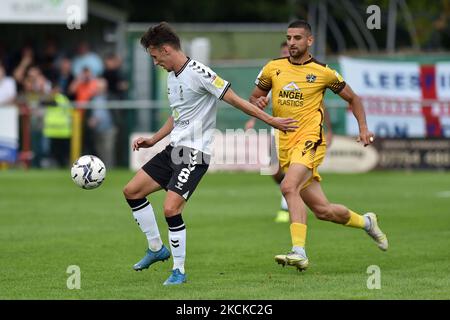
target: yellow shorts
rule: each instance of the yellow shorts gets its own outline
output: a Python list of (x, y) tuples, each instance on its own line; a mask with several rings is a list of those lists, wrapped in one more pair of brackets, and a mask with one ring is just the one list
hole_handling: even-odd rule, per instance
[(312, 175), (308, 181), (303, 185), (302, 189), (304, 189), (310, 185), (314, 179), (320, 182), (322, 179), (318, 172), (318, 166), (322, 163), (325, 156), (326, 150), (326, 144), (324, 140), (319, 146), (314, 141), (308, 140), (301, 140), (293, 147), (289, 149), (279, 149), (279, 158), (280, 166), (285, 173), (291, 164), (296, 163), (305, 165), (308, 168), (312, 169)]

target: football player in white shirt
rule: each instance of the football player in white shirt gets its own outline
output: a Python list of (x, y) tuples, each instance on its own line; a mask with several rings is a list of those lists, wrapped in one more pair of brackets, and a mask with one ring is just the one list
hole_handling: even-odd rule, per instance
[(169, 72), (168, 81), (168, 94), (172, 114), (158, 132), (150, 138), (141, 137), (135, 140), (132, 147), (134, 151), (151, 147), (170, 133), (170, 144), (142, 167), (125, 187), (123, 193), (133, 212), (134, 218), (147, 238), (149, 247), (145, 255), (133, 268), (138, 271), (148, 268), (153, 263), (169, 259), (170, 253), (161, 240), (153, 209), (146, 196), (164, 188), (167, 192), (164, 204), (164, 213), (169, 229), (169, 241), (174, 263), (172, 273), (163, 285), (172, 285), (184, 283), (186, 279), (184, 264), (186, 252), (186, 229), (181, 214), (186, 203), (207, 170), (211, 152), (210, 147), (213, 131), (215, 127), (217, 110), (217, 101), (221, 99), (252, 116), (257, 118), (282, 131), (294, 131), (297, 127), (294, 120), (273, 117), (249, 102), (236, 95), (230, 88), (230, 83), (216, 75), (211, 69), (199, 62), (191, 59), (182, 52), (179, 37), (165, 21), (151, 27), (141, 38), (141, 43), (152, 58), (155, 65), (162, 67)]

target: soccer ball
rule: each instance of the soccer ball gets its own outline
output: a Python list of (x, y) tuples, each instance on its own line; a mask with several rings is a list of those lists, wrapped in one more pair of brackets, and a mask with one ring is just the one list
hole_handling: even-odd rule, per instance
[(106, 168), (104, 164), (98, 157), (91, 155), (82, 155), (78, 160), (73, 163), (71, 170), (71, 177), (75, 184), (84, 189), (94, 189), (100, 186), (103, 182), (105, 178), (106, 174)]

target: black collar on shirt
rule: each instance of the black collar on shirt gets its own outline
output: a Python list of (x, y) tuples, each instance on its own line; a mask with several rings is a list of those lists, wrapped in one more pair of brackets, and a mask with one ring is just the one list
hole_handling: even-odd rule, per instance
[(291, 61), (289, 57), (288, 56), (288, 60), (291, 64), (296, 65), (303, 65), (313, 62), (314, 59), (310, 53), (309, 55), (309, 59), (302, 63), (295, 63)]
[(187, 60), (181, 68), (176, 73), (175, 71), (175, 76), (178, 77), (183, 71), (188, 64), (191, 60), (188, 56), (187, 59)]

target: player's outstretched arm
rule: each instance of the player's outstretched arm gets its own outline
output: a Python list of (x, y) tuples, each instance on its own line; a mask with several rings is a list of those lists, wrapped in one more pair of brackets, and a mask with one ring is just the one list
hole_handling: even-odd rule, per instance
[(261, 110), (257, 107), (249, 102), (236, 95), (232, 89), (228, 89), (223, 98), (224, 101), (248, 114), (259, 119), (276, 128), (283, 131), (295, 131), (295, 129), (299, 127), (294, 124), (298, 121), (290, 118), (283, 118), (273, 117)]
[(174, 123), (173, 118), (174, 117), (170, 116), (162, 127), (152, 137), (148, 138), (140, 137), (134, 140), (133, 143), (132, 147), (133, 151), (138, 151), (140, 147), (141, 148), (147, 148), (151, 147), (168, 135), (173, 129)]
[(338, 93), (344, 100), (348, 102), (351, 109), (358, 123), (359, 129), (359, 136), (358, 141), (360, 141), (366, 146), (372, 143), (374, 138), (374, 134), (368, 130), (364, 108), (362, 104), (361, 99), (354, 92), (347, 83), (344, 88)]

